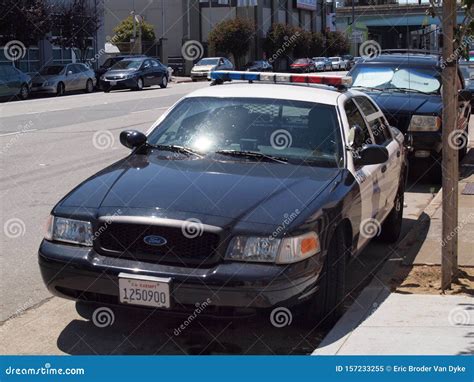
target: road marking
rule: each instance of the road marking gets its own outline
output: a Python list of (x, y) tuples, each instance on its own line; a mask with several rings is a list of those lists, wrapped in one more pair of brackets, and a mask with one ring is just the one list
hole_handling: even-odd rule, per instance
[(28, 130), (24, 130), (16, 132), (1, 134), (0, 133), (0, 137), (2, 137), (12, 135), (21, 134), (27, 132), (31, 132), (39, 130), (37, 129), (26, 129)]
[(146, 112), (147, 111), (161, 110), (168, 109), (170, 106), (166, 107), (156, 108), (151, 109), (139, 110), (130, 112), (130, 114)]

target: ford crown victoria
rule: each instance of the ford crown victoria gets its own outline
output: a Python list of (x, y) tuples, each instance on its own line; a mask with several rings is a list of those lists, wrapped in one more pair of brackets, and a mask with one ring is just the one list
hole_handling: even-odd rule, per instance
[[(156, 122), (146, 134), (132, 130), (121, 132), (120, 141), (131, 150), (130, 154), (77, 186), (53, 208), (47, 233), (39, 249), (39, 262), (44, 282), (54, 295), (81, 301), (78, 306), (100, 306), (156, 309), (162, 312), (187, 312), (206, 301), (206, 315), (246, 315), (281, 307), (303, 310), (305, 319), (313, 323), (337, 318), (345, 295), (344, 282), (347, 262), (361, 251), (374, 236), (390, 242), (397, 240), (401, 229), (406, 168), (403, 135), (389, 124), (383, 114), (369, 96), (357, 91), (343, 91), (346, 78), (266, 73), (216, 71), (211, 73), (214, 86), (195, 91), (179, 101)], [(220, 83), (242, 79), (252, 83)], [(341, 89), (330, 87), (317, 83), (328, 83)]]

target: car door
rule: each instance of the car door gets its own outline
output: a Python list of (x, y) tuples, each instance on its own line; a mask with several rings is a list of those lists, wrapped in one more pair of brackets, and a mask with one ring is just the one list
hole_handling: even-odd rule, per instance
[(78, 90), (79, 88), (79, 78), (78, 80), (79, 70), (75, 64), (69, 64), (66, 66), (65, 77), (65, 86), (66, 90)]
[(156, 84), (160, 84), (164, 75), (165, 75), (164, 66), (157, 60), (151, 60), (152, 67), (154, 79), (154, 83)]
[[(378, 169), (379, 165), (355, 165), (354, 168), (350, 169), (359, 185), (360, 193), (361, 217), (361, 226), (370, 219), (376, 219), (379, 213), (380, 205), (380, 188), (378, 185), (379, 178)], [(365, 119), (357, 105), (351, 97), (344, 105), (344, 108), (350, 129), (355, 126), (359, 126), (362, 132), (362, 144), (357, 144), (351, 147), (353, 155), (357, 156), (360, 151), (365, 145), (373, 143), (373, 139)], [(366, 235), (360, 234), (358, 240), (357, 249), (362, 248), (370, 238)]]
[(387, 162), (380, 164), (376, 170), (379, 188), (381, 193), (379, 213), (377, 218), (380, 222), (384, 220), (387, 214), (391, 211), (398, 189), (402, 157), (401, 149), (398, 142), (394, 140), (388, 124), (382, 112), (372, 100), (365, 96), (354, 97), (365, 118), (375, 143), (385, 147), (388, 151), (389, 157)]
[(152, 61), (148, 59), (143, 62), (142, 67), (143, 76), (144, 82), (144, 86), (148, 86), (155, 85), (156, 83), (156, 79), (153, 72)]
[(2, 89), (0, 91), (1, 96), (13, 96), (19, 93), (21, 85), (20, 77), (18, 73), (14, 67), (9, 65), (2, 65), (3, 71), (2, 76), (1, 74), (3, 84), (0, 85)]

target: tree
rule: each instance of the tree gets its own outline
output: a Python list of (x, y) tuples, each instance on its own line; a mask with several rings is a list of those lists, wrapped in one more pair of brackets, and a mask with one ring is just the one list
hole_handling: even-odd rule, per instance
[(309, 57), (311, 48), (312, 33), (304, 30), (304, 29), (297, 27), (294, 30), (294, 34), (298, 33), (299, 37), (296, 40), (294, 45), (293, 52), (296, 58), (303, 57)]
[(349, 51), (349, 42), (347, 38), (343, 33), (338, 31), (334, 32), (328, 32), (326, 38), (326, 44), (325, 51), (327, 56), (336, 56), (344, 54)]
[[(119, 43), (129, 43), (133, 37), (133, 20), (132, 15), (123, 20), (113, 29), (114, 35), (113, 41)], [(141, 35), (142, 41), (155, 42), (156, 38), (153, 25), (143, 20), (140, 24), (141, 24)], [(136, 23), (137, 33), (138, 36), (138, 23)]]
[(309, 51), (311, 57), (319, 57), (324, 55), (324, 50), (325, 40), (321, 32), (314, 32), (312, 33), (311, 34), (311, 38)]
[(79, 53), (81, 62), (85, 62), (89, 48), (92, 47), (93, 38), (100, 27), (102, 19), (100, 10), (92, 6), (88, 0), (74, 0), (69, 2), (64, 2), (56, 6), (55, 12), (55, 28), (59, 29), (59, 37), (55, 38), (53, 42), (65, 48), (71, 48), (76, 49)]
[(26, 47), (32, 45), (36, 45), (38, 41), (44, 38), (47, 33), (51, 31), (52, 25), (51, 13), (52, 9), (51, 3), (46, 0), (0, 0), (0, 8), (2, 11), (0, 26), (0, 45), (3, 45), (12, 40), (19, 40)]
[(276, 64), (273, 66), (278, 67), (281, 59), (286, 56), (291, 55), (300, 36), (300, 30), (285, 24), (275, 23), (271, 27), (267, 34), (267, 37), (264, 42), (264, 49), (270, 62)]
[(237, 18), (235, 19), (225, 20), (216, 25), (209, 35), (209, 42), (212, 51), (218, 54), (232, 54), (235, 63), (237, 67), (241, 65), (241, 59), (248, 51), (250, 46), (251, 40), (254, 35), (255, 28), (253, 23), (247, 19)]

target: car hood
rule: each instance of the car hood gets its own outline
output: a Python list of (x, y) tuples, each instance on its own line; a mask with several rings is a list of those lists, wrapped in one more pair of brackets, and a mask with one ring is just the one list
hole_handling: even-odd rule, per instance
[(57, 80), (62, 77), (64, 76), (60, 74), (54, 75), (41, 75), (38, 73), (36, 73), (32, 78), (32, 80), (36, 82), (40, 82), (50, 80)]
[(442, 103), (440, 95), (431, 95), (411, 93), (395, 92), (368, 92), (370, 95), (383, 111), (387, 111), (391, 113), (428, 114), (437, 113), (441, 111)]
[(214, 70), (216, 66), (214, 65), (196, 65), (191, 69), (194, 71), (209, 71)]
[(124, 211), (137, 210), (146, 215), (189, 218), (193, 217), (218, 216), (222, 225), (238, 222), (250, 222), (264, 224), (280, 224), (285, 214), (290, 214), (297, 210), (303, 211), (307, 205), (323, 193), (327, 187), (340, 171), (336, 168), (320, 168), (287, 164), (239, 161), (224, 162), (207, 159), (194, 160), (185, 157), (181, 160), (162, 160), (155, 154), (148, 155), (133, 155), (118, 162), (82, 183), (61, 201), (56, 208), (73, 210), (78, 207), (98, 209), (105, 211), (119, 210)]

